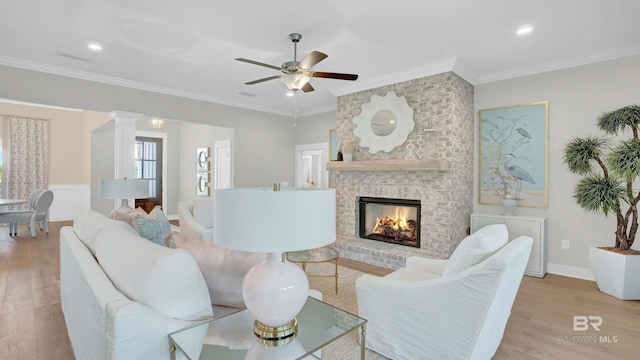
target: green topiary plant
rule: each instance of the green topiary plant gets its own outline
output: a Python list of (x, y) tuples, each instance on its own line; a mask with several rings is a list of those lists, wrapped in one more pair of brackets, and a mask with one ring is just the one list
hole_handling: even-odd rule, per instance
[(615, 233), (615, 246), (612, 250), (624, 253), (629, 253), (635, 239), (638, 228), (638, 203), (640, 199), (640, 191), (634, 188), (634, 183), (638, 186), (640, 178), (640, 140), (638, 134), (640, 123), (640, 105), (631, 105), (602, 115), (598, 119), (598, 126), (606, 135), (617, 136), (631, 129), (631, 137), (627, 139), (613, 139), (605, 137), (591, 136), (573, 139), (565, 147), (564, 161), (571, 172), (584, 176), (575, 187), (574, 197), (578, 205), (588, 212), (601, 213), (605, 216), (615, 214), (617, 222)]

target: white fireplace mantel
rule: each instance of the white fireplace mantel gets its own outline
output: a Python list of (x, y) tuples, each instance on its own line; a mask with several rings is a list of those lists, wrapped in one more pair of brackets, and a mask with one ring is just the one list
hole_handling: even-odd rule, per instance
[(448, 170), (448, 160), (445, 158), (429, 158), (431, 159), (415, 160), (398, 160), (394, 159), (386, 160), (377, 160), (355, 161), (346, 162), (340, 161), (332, 161), (327, 163), (326, 169), (330, 171), (444, 171)]

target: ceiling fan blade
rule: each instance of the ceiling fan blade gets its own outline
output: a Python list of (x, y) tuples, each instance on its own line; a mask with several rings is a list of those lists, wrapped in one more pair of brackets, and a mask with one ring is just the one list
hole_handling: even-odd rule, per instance
[(235, 60), (242, 62), (243, 62), (260, 66), (266, 67), (277, 70), (281, 70), (281, 67), (272, 65), (243, 58), (236, 58)]
[(298, 67), (303, 69), (308, 70), (313, 66), (328, 57), (329, 56), (321, 52), (316, 51), (312, 51), (311, 53), (306, 56), (303, 60), (299, 62)]
[(314, 89), (312, 85), (308, 82), (300, 89), (305, 93), (314, 91)]
[(247, 85), (251, 85), (267, 81), (279, 78), (283, 75), (276, 75), (274, 76), (273, 76), (256, 80), (244, 83)]
[(356, 74), (334, 73), (330, 72), (312, 72), (310, 76), (313, 77), (324, 78), (328, 78), (355, 81), (358, 77), (358, 75)]

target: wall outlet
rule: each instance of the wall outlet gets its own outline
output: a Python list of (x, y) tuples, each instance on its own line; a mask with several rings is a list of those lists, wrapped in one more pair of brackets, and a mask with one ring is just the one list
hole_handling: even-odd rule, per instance
[(570, 249), (570, 241), (568, 239), (564, 239), (562, 240), (561, 241), (561, 248), (564, 249)]
[(287, 182), (281, 182), (281, 187), (288, 187), (289, 185), (289, 183)]

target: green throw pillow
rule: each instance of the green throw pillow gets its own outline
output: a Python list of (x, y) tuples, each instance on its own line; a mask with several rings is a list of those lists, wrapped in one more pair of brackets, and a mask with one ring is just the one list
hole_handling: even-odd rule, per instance
[(159, 206), (157, 206), (146, 216), (142, 215), (136, 216), (135, 220), (137, 225), (137, 229), (140, 235), (145, 238), (160, 245), (165, 246), (164, 238), (171, 230), (169, 221)]

